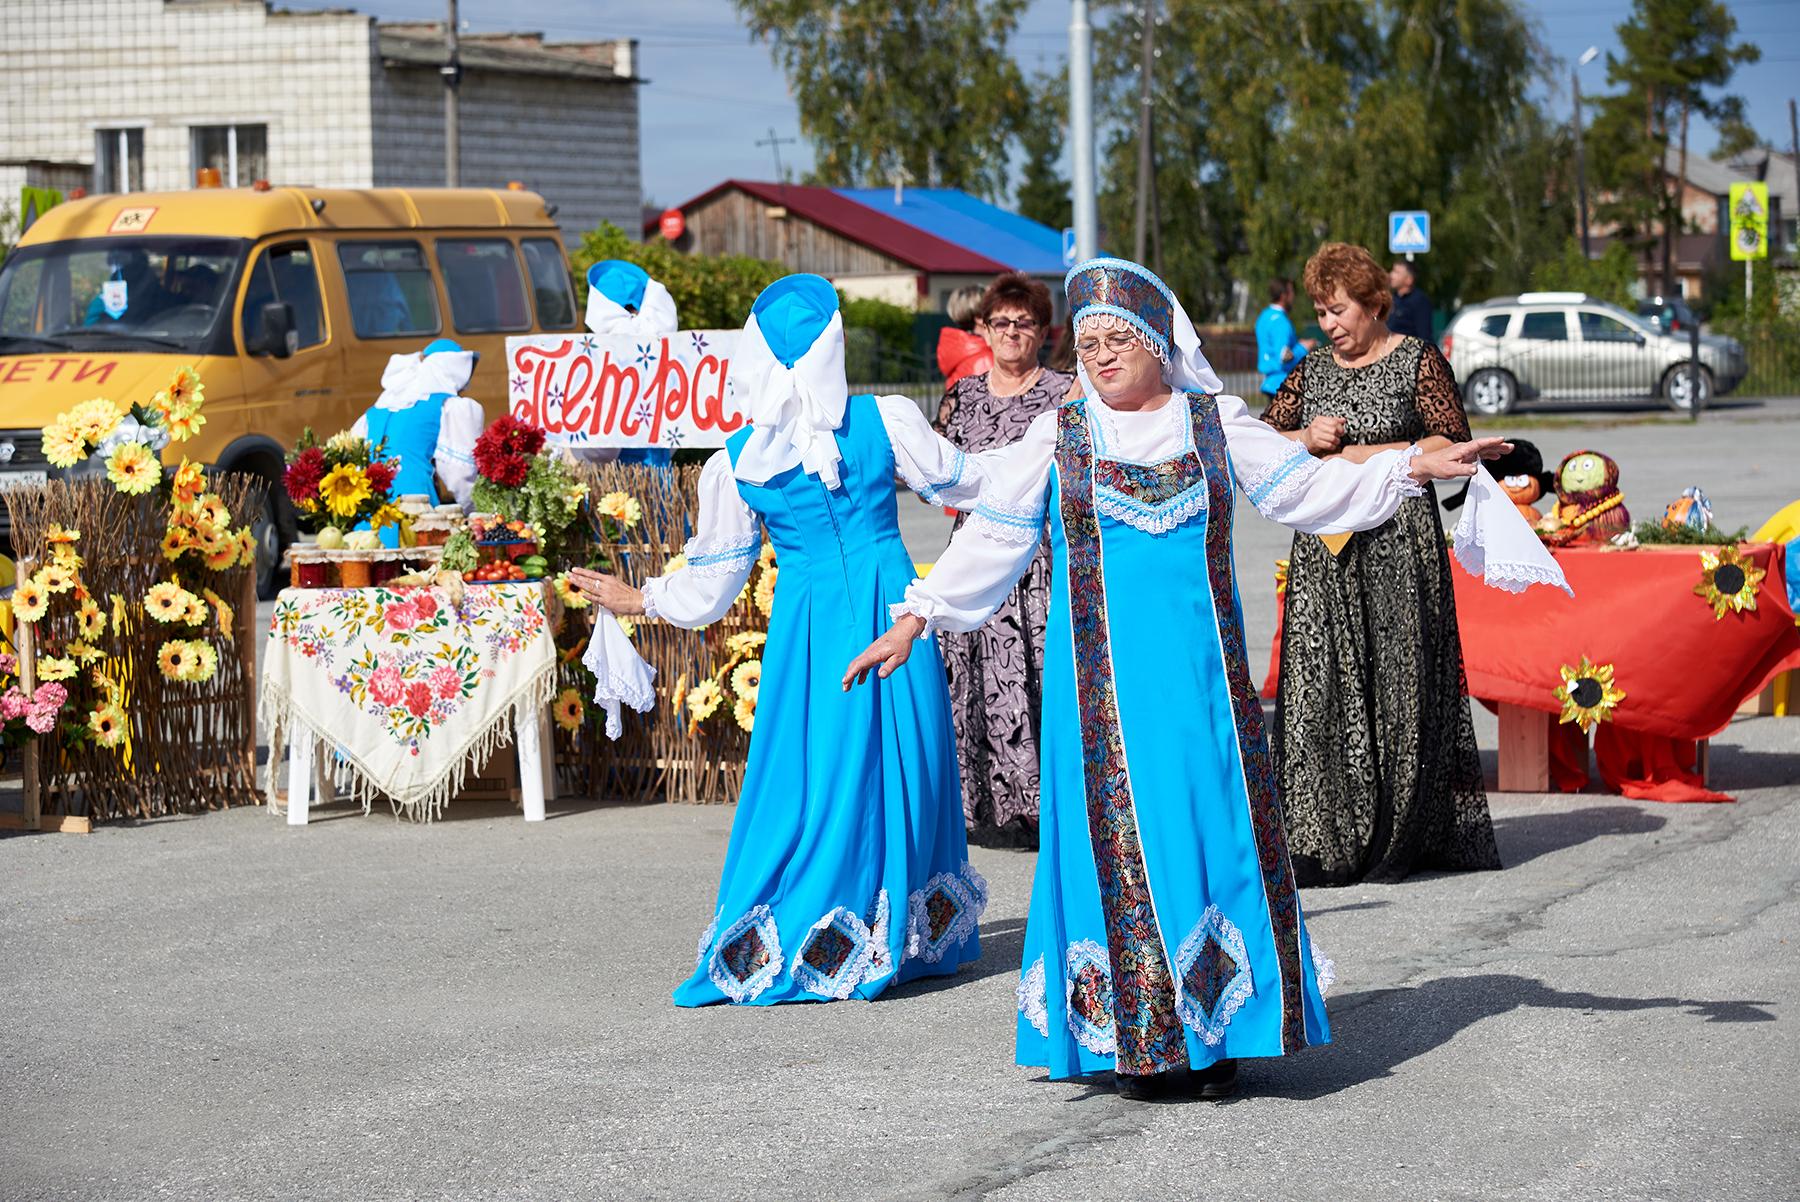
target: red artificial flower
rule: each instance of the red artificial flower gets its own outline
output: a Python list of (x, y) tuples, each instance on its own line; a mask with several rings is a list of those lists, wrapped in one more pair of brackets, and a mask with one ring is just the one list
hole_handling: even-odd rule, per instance
[(365, 472), (373, 493), (379, 497), (385, 497), (393, 484), (396, 474), (396, 468), (393, 462), (388, 460), (378, 460), (370, 463)]
[(316, 498), (317, 488), (326, 471), (324, 452), (316, 446), (305, 450), (285, 469), (284, 484), (291, 499), (296, 503)]
[(477, 469), (485, 478), (504, 487), (518, 487), (524, 483), (530, 467), (530, 458), (540, 451), (544, 443), (544, 431), (522, 424), (510, 415), (503, 415), (488, 426), (477, 441), (474, 452)]

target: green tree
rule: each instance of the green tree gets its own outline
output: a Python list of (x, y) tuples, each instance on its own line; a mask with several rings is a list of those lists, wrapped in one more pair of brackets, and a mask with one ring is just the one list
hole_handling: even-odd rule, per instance
[(584, 234), (572, 257), (578, 283), (579, 299), (585, 306), (587, 269), (596, 262), (608, 259), (622, 259), (637, 264), (668, 288), (675, 303), (684, 329), (727, 329), (742, 326), (753, 302), (762, 289), (788, 272), (782, 264), (740, 256), (711, 256), (682, 254), (660, 238), (636, 243), (617, 227), (605, 222), (599, 228)]
[(1009, 152), (1024, 129), (1029, 112), (1029, 88), (1007, 48), (1025, 0), (733, 0), (754, 37), (766, 41), (787, 76), (799, 108), (801, 130), (813, 146), (815, 163), (810, 181), (833, 186), (889, 184), (898, 176), (918, 185), (962, 188), (993, 199), (1003, 193), (1009, 177)]
[(1592, 138), (1596, 176), (1609, 197), (1597, 210), (1602, 219), (1616, 224), (1624, 238), (1644, 254), (1647, 267), (1660, 243), (1662, 292), (1675, 292), (1674, 245), (1682, 224), (1680, 181), (1686, 177), (1689, 123), (1692, 116), (1728, 123), (1742, 118), (1741, 100), (1718, 93), (1728, 85), (1738, 65), (1758, 61), (1758, 47), (1736, 41), (1737, 22), (1722, 0), (1635, 0), (1630, 17), (1617, 28), (1623, 54), (1608, 56), (1608, 83), (1622, 90), (1599, 101)]
[(1589, 259), (1576, 239), (1570, 238), (1562, 243), (1560, 254), (1537, 265), (1532, 271), (1530, 285), (1532, 289), (1551, 291), (1577, 291), (1627, 307), (1632, 303), (1631, 292), (1637, 273), (1634, 254), (1626, 244), (1620, 241), (1611, 242), (1599, 258)]
[(1024, 157), (1015, 203), (1021, 215), (1059, 230), (1072, 224), (1072, 202), (1069, 182), (1060, 172), (1060, 160), (1066, 136), (1067, 120), (1067, 90), (1062, 74), (1044, 73), (1031, 81), (1028, 112), (1020, 136)]

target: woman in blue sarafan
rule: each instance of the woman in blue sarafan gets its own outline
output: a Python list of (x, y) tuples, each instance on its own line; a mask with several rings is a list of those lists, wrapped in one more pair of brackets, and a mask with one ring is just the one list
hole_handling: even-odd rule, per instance
[[(472, 451), (486, 423), (479, 402), (461, 395), (473, 373), (477, 354), (448, 339), (437, 339), (417, 353), (393, 354), (383, 374), (381, 397), (353, 425), (351, 434), (384, 444), (387, 456), (399, 461), (392, 496), (423, 495), (440, 504), (439, 479), (459, 505), (468, 506), (477, 474)], [(386, 546), (397, 547), (397, 531), (391, 525), (381, 532)]]
[(844, 691), (841, 665), (884, 629), (915, 573), (897, 525), (895, 474), (932, 504), (967, 505), (980, 492), (974, 462), (933, 432), (914, 401), (904, 397), (847, 396), (842, 325), (835, 289), (819, 276), (795, 274), (773, 284), (759, 296), (733, 355), (732, 386), (750, 420), (702, 469), (699, 530), (685, 548), (686, 566), (634, 589), (609, 576), (581, 571), (574, 580), (595, 602), (615, 613), (642, 613), (691, 628), (715, 622), (734, 605), (758, 558), (765, 531), (773, 543), (779, 570), (746, 771), (712, 920), (699, 942), (696, 970), (672, 995), (679, 1006), (873, 998), (895, 982), (950, 973), (979, 957), (977, 923), (986, 901), (986, 884), (968, 862), (947, 687), (938, 654), (920, 655), (873, 690)]
[[(1319, 460), (1250, 416), (1242, 400), (1224, 394), (1177, 299), (1140, 265), (1105, 258), (1077, 266), (1065, 280), (1086, 396), (1039, 416), (1019, 442), (983, 456), (980, 505), (927, 577), (909, 588), (891, 630), (851, 663), (845, 681), (909, 669), (916, 639), (935, 629), (970, 630), (985, 622), (1031, 560), (1048, 519), (1053, 559), (1042, 696), (1040, 848), (1018, 987), (1017, 1061), (1063, 1079), (1113, 1069), (1126, 1096), (1154, 1097), (1197, 1084), (1201, 1096), (1222, 1096), (1235, 1086), (1236, 1058), (1277, 1056), (1330, 1039), (1322, 997), (1333, 970), (1307, 935), (1293, 878), (1260, 704), (1248, 661), (1232, 556), (1234, 485), (1269, 518), (1315, 534), (1376, 527), (1429, 479), (1469, 475), (1504, 445), (1490, 438), (1423, 455), (1418, 447), (1372, 455), (1366, 464)], [(1521, 519), (1517, 531), (1548, 559)]]

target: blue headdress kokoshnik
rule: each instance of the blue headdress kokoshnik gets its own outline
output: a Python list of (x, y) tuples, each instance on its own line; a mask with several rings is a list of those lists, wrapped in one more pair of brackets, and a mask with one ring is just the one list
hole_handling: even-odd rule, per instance
[(739, 453), (733, 470), (739, 479), (758, 484), (798, 464), (830, 487), (837, 488), (840, 456), (833, 432), (841, 425), (847, 396), (842, 328), (836, 288), (818, 275), (794, 274), (770, 284), (756, 299), (734, 354), (732, 372), (736, 395), (754, 431)]
[(1083, 322), (1092, 317), (1102, 330), (1128, 328), (1138, 334), (1148, 349), (1164, 364), (1166, 380), (1173, 386), (1192, 392), (1218, 394), (1225, 387), (1201, 352), (1201, 340), (1177, 297), (1155, 274), (1139, 264), (1116, 258), (1096, 258), (1074, 266), (1065, 277), (1065, 291), (1078, 336)]

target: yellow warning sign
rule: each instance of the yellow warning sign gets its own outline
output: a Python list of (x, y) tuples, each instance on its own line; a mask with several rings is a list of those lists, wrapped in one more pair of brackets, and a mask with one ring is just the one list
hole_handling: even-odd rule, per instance
[(1767, 184), (1758, 182), (1731, 183), (1728, 197), (1730, 221), (1729, 237), (1731, 258), (1735, 261), (1760, 260), (1768, 256), (1769, 197)]

